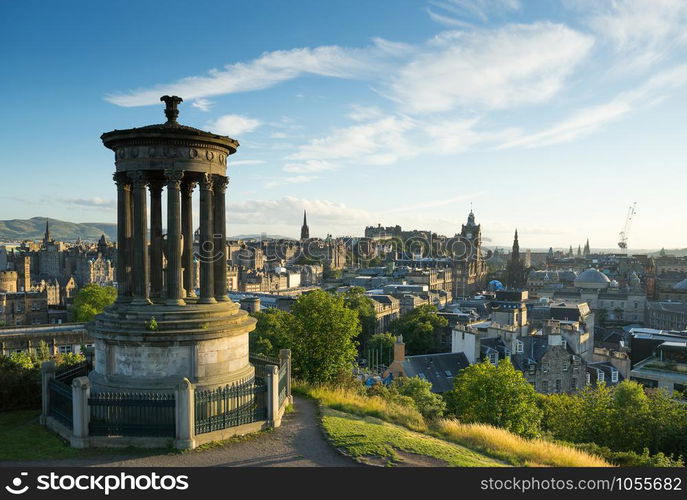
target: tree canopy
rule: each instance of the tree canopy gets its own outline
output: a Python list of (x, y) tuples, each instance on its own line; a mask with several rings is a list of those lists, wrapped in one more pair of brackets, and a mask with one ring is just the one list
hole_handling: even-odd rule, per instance
[(496, 367), (487, 360), (472, 365), (461, 371), (454, 381), (454, 389), (445, 394), (448, 411), (461, 421), (468, 423), (484, 423), (504, 428), (514, 433), (527, 437), (539, 436), (542, 414), (537, 404), (537, 394), (531, 384), (527, 382), (522, 373), (514, 368), (509, 359), (502, 359)]
[(372, 299), (365, 294), (365, 289), (361, 287), (352, 287), (343, 294), (344, 304), (350, 309), (356, 312), (361, 325), (361, 334), (359, 340), (361, 344), (365, 345), (374, 333), (376, 324), (376, 315), (374, 305)]
[(322, 383), (334, 380), (337, 376), (351, 371), (357, 354), (357, 338), (361, 329), (357, 313), (345, 306), (343, 298), (320, 290), (315, 290), (299, 297), (292, 309), (294, 324), (290, 331), (289, 342), (292, 353), (294, 375), (310, 383)]
[(288, 312), (273, 308), (269, 308), (252, 314), (257, 320), (256, 329), (249, 334), (250, 352), (274, 357), (278, 356), (280, 349), (290, 348), (290, 341), (291, 331), (294, 326), (294, 316)]
[(433, 305), (423, 304), (393, 321), (389, 326), (390, 331), (396, 336), (401, 335), (406, 346), (406, 350), (409, 355), (418, 355), (430, 353), (437, 349), (440, 334), (442, 329), (448, 325), (448, 321), (437, 314), (437, 308)]
[(89, 322), (98, 314), (104, 311), (106, 307), (114, 303), (117, 296), (117, 292), (116, 288), (109, 286), (102, 286), (95, 283), (89, 283), (80, 290), (74, 299), (73, 308), (73, 312), (74, 320), (78, 322)]

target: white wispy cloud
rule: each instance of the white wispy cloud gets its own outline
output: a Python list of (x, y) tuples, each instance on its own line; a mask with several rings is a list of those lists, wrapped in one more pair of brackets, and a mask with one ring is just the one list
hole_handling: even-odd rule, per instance
[(295, 175), (293, 176), (286, 176), (276, 177), (264, 183), (263, 186), (268, 189), (269, 189), (287, 184), (305, 183), (310, 182), (318, 178), (318, 176), (310, 175)]
[(186, 99), (195, 99), (226, 94), (264, 89), (305, 74), (313, 74), (337, 78), (363, 78), (374, 72), (384, 71), (386, 65), (385, 61), (390, 57), (398, 56), (405, 52), (405, 45), (374, 38), (372, 45), (364, 48), (348, 48), (336, 46), (325, 46), (266, 52), (255, 60), (226, 65), (223, 70), (213, 69), (203, 76), (190, 76), (172, 83), (107, 95), (105, 99), (114, 104), (125, 107), (158, 104), (160, 95), (167, 94), (181, 95)]
[[(138, 106), (158, 103), (160, 94), (177, 94), (196, 101), (211, 96), (263, 89), (306, 74), (314, 74), (336, 78), (364, 80), (373, 83), (380, 94), (393, 100), (406, 112), (420, 113), (450, 110), (462, 106), (500, 109), (548, 100), (561, 89), (566, 78), (587, 54), (592, 44), (592, 38), (560, 24), (535, 23), (530, 25), (514, 25), (468, 32), (447, 31), (423, 43), (413, 45), (376, 38), (368, 47), (354, 48), (327, 46), (269, 52), (252, 61), (227, 65), (224, 70), (213, 70), (206, 76), (190, 76), (175, 83), (106, 96), (107, 100), (121, 106)], [(356, 113), (374, 111), (369, 108)]]
[(665, 59), (676, 50), (687, 43), (687, 3), (683, 0), (616, 0), (612, 2), (600, 2), (593, 0), (568, 0), (568, 5), (582, 12), (587, 23), (600, 40), (612, 47), (619, 56), (616, 66), (623, 70), (644, 70)]
[(257, 119), (241, 115), (233, 114), (226, 114), (207, 124), (208, 129), (215, 133), (222, 135), (238, 135), (248, 133), (253, 131), (261, 125), (261, 121)]
[(90, 198), (66, 198), (62, 200), (65, 204), (79, 207), (89, 209), (110, 211), (111, 209), (116, 208), (116, 201), (112, 199), (108, 199), (97, 197), (92, 197)]
[(540, 132), (515, 138), (500, 145), (497, 149), (504, 149), (518, 147), (530, 148), (568, 142), (593, 132), (631, 112), (643, 106), (652, 104), (663, 98), (665, 94), (687, 85), (687, 65), (681, 65), (657, 74), (635, 89), (623, 92), (610, 101), (606, 103), (585, 108), (574, 112), (567, 118)]
[(252, 160), (248, 159), (246, 160), (230, 160), (230, 165), (232, 166), (251, 165), (255, 165), (267, 163), (263, 160)]
[(370, 214), (365, 210), (349, 207), (342, 203), (338, 203), (326, 200), (310, 200), (287, 196), (279, 199), (271, 200), (252, 200), (228, 203), (228, 212), (231, 216), (231, 223), (242, 224), (255, 224), (255, 221), (268, 221), (272, 224), (290, 224), (299, 225), (303, 210), (307, 210), (310, 225), (316, 224), (329, 229), (333, 226), (345, 226), (359, 229), (361, 225), (368, 223), (371, 219)]
[(214, 103), (208, 99), (203, 98), (199, 98), (191, 102), (192, 106), (203, 111), (208, 111), (213, 107)]
[(581, 61), (588, 55), (593, 44), (593, 38), (559, 24), (543, 22), (529, 25), (510, 25), (497, 29), (466, 32), (456, 31), (442, 33), (429, 42), (422, 54), (417, 56), (393, 76), (388, 96), (398, 102), (406, 112), (423, 113), (448, 111), (458, 107), (490, 109), (501, 109), (546, 102), (562, 89), (567, 78)]
[(283, 169), (285, 172), (298, 173), (306, 173), (319, 172), (331, 170), (334, 170), (338, 167), (330, 162), (318, 160), (308, 160), (300, 163), (288, 163), (284, 165)]
[(521, 4), (519, 0), (434, 0), (429, 3), (439, 10), (451, 15), (451, 17), (432, 13), (430, 8), (430, 17), (443, 24), (452, 24), (457, 25), (462, 22), (452, 16), (466, 17), (486, 21), (494, 14), (501, 15), (521, 9)]

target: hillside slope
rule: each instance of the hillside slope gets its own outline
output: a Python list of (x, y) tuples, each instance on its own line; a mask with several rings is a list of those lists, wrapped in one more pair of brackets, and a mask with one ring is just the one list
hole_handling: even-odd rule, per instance
[[(97, 241), (104, 233), (110, 241), (116, 241), (116, 223), (73, 223), (50, 218), (49, 222), (51, 237), (56, 240), (65, 241), (73, 241), (79, 238), (83, 240)], [(42, 239), (45, 231), (46, 217), (35, 217), (28, 219), (0, 220), (0, 241), (11, 241), (34, 240)]]

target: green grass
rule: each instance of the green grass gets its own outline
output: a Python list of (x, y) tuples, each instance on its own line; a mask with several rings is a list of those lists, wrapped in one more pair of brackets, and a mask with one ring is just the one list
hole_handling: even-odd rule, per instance
[(36, 410), (19, 410), (0, 413), (0, 461), (15, 461), (54, 460), (113, 455), (131, 455), (142, 456), (174, 452), (168, 449), (102, 448), (76, 449), (70, 447), (61, 437), (39, 424), (38, 419), (40, 412)]
[(39, 412), (35, 410), (20, 410), (0, 413), (0, 460), (29, 460), (75, 458), (80, 456), (79, 450), (71, 448), (59, 437), (38, 423)]
[(525, 439), (502, 429), (482, 424), (465, 424), (455, 420), (443, 419), (436, 421), (426, 421), (414, 407), (401, 406), (378, 396), (369, 396), (350, 389), (322, 386), (313, 386), (297, 382), (294, 387), (299, 393), (315, 399), (327, 411), (331, 409), (360, 417), (366, 422), (368, 417), (373, 417), (415, 432), (417, 436), (432, 436), (440, 441), (469, 449), (480, 455), (489, 456), (515, 466), (595, 466), (611, 466), (608, 462), (597, 456), (572, 447), (566, 446), (543, 439)]
[(470, 467), (487, 467), (504, 466), (500, 462), (462, 446), (450, 443), (388, 423), (373, 417), (361, 417), (325, 408), (322, 419), (323, 425), (333, 445), (344, 450), (348, 454), (363, 461), (372, 457), (377, 457), (390, 466), (403, 461), (398, 452), (401, 451), (441, 461), (433, 465), (444, 465)]

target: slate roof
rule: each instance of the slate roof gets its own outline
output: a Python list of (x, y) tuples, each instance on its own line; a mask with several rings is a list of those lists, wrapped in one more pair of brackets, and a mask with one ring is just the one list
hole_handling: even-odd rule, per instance
[(453, 389), (453, 380), (460, 370), (468, 367), (469, 363), (464, 353), (442, 353), (435, 354), (411, 356), (407, 356), (403, 364), (403, 369), (407, 377), (412, 377), (417, 376), (432, 383), (432, 392), (437, 393), (443, 393)]

